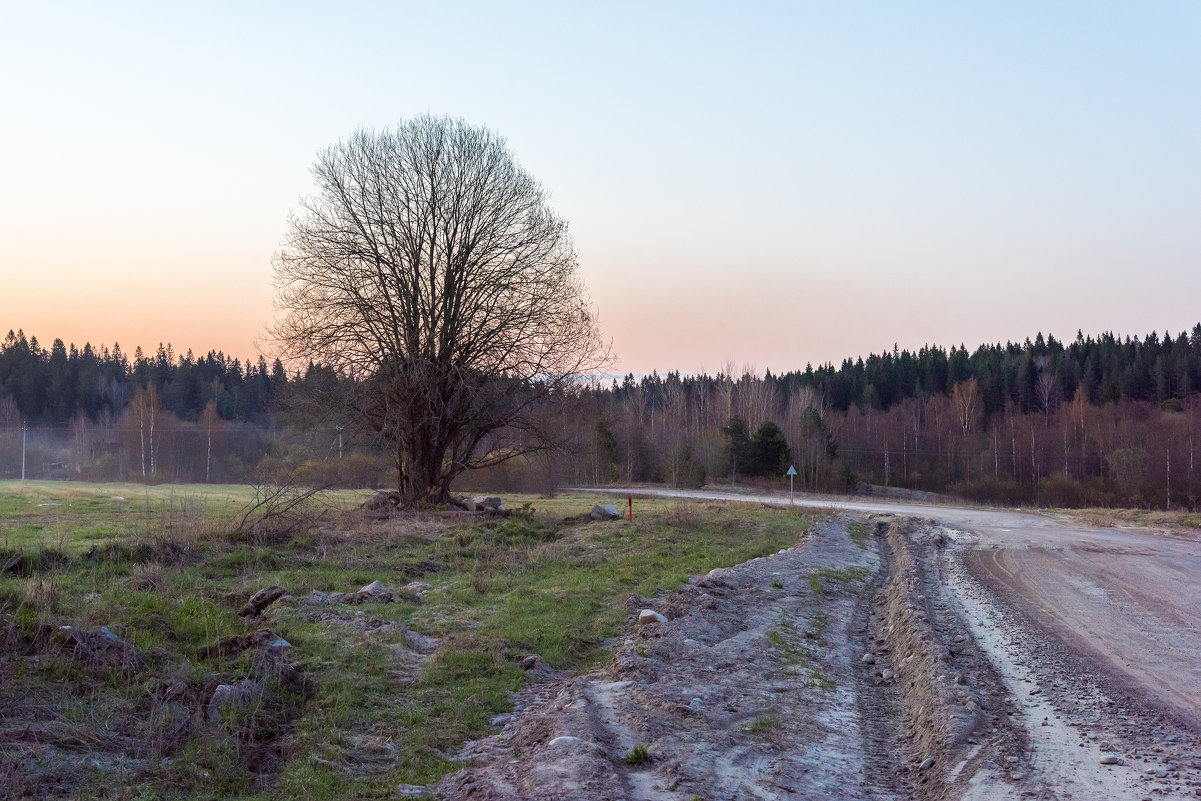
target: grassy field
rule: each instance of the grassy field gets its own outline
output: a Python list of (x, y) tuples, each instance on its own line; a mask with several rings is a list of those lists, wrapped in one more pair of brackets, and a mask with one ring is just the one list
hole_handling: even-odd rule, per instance
[[(528, 679), (521, 660), (534, 653), (553, 668), (580, 670), (607, 660), (606, 642), (628, 625), (628, 595), (657, 596), (699, 573), (776, 551), (799, 540), (809, 521), (794, 511), (747, 505), (635, 499), (635, 521), (592, 522), (586, 516), (597, 496), (505, 497), (506, 505), (523, 513), (507, 518), (459, 520), (431, 513), (370, 521), (355, 509), (367, 493), (335, 492), (306, 501), (300, 525), (238, 527), (239, 513), (255, 496), (248, 487), (101, 485), (48, 482), (0, 485), (0, 635), (0, 709), (0, 795), (135, 798), (395, 798), (397, 784), (425, 785), (457, 767), (450, 759), (462, 743), (494, 731), (489, 719), (511, 707), (510, 695)], [(410, 594), (390, 603), (322, 603), (330, 592), (352, 593), (375, 579), (395, 590), (415, 581), (431, 585), (420, 602)], [(211, 720), (206, 709), (216, 687), (241, 683), (257, 688), (255, 700)], [(266, 628), (293, 647), (205, 650), (220, 641)], [(254, 620), (237, 615), (252, 593), (273, 584), (288, 594)]]

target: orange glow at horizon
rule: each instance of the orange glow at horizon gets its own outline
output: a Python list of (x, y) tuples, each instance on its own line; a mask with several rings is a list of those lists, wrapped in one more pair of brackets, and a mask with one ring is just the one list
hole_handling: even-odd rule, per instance
[[(583, 277), (619, 360), (613, 373), (717, 372), (727, 365), (779, 372), (891, 350), (1017, 341), (1036, 335), (1180, 333), (1201, 319), (1201, 47), (1201, 5), (1111, 6), (938, 4), (920, 9), (882, 4), (870, 17), (841, 6), (696, 7), (685, 16), (671, 6), (527, 8), (485, 4), (466, 15), (435, 6), (375, 8), (371, 25), (339, 6), (279, 10), (247, 4), (228, 14), (197, 15), (187, 7), (116, 4), (23, 4), (8, 10), (0, 35), (0, 143), (8, 157), (0, 184), (0, 336), (18, 327), (41, 343), (158, 348), (256, 360), (274, 310), (271, 259), (284, 234), (288, 213), (314, 185), (308, 171), (316, 153), (361, 127), (380, 128), (422, 112), (457, 116), (500, 133), (572, 227)], [(395, 30), (425, 31), (397, 58)], [(454, 38), (460, 57), (447, 60), (440, 43)]]

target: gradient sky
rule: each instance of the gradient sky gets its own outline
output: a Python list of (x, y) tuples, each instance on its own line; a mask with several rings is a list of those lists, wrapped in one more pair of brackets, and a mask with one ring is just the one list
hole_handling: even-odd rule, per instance
[(253, 355), (272, 312), (271, 256), (282, 238), (287, 214), (311, 187), (309, 168), (317, 151), (361, 126), (385, 126), (422, 111), (457, 116), (503, 133), (520, 160), (551, 192), (553, 207), (572, 224), (586, 282), (619, 358), (618, 371), (716, 370), (729, 363), (782, 370), (890, 348), (1020, 339), (1037, 333), (1181, 331), (1201, 320), (1201, 2), (828, 3), (497, 4), (0, 3), (0, 329), (19, 328), (42, 339), (174, 348)]

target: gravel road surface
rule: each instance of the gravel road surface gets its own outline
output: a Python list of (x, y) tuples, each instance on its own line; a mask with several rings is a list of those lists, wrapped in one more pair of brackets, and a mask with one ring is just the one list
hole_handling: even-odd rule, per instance
[[(1164, 798), (1201, 796), (1201, 532), (1169, 532), (1144, 528), (1088, 526), (1062, 516), (1033, 511), (988, 509), (857, 499), (796, 497), (796, 505), (847, 513), (893, 515), (944, 530), (951, 544), (937, 563), (941, 583), (1022, 711), (1017, 722), (1029, 729), (1034, 784), (1040, 797)], [(598, 492), (788, 505), (788, 496), (728, 492), (609, 489)], [(986, 788), (976, 795), (990, 797)]]

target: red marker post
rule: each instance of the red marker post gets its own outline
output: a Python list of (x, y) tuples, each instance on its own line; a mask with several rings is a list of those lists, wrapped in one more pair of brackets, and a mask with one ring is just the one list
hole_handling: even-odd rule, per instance
[(633, 523), (633, 513), (632, 500), (632, 496), (629, 496), (628, 500), (629, 516), (629, 521)]

